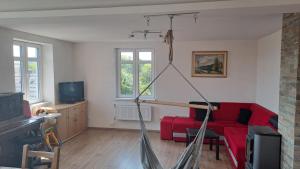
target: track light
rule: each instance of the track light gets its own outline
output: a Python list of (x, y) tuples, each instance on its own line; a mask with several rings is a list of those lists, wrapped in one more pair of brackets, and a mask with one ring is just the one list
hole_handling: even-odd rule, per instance
[(148, 27), (150, 24), (150, 19), (154, 17), (168, 16), (171, 20), (176, 16), (187, 15), (192, 15), (194, 19), (195, 23), (197, 23), (199, 12), (192, 12), (188, 13), (173, 13), (165, 14), (149, 15), (145, 15), (144, 17)]
[(137, 31), (130, 32), (132, 33), (130, 35), (129, 33), (129, 38), (133, 38), (138, 37), (139, 34), (142, 34), (142, 36), (145, 40), (146, 39), (149, 37), (149, 34), (158, 34), (159, 39), (160, 38), (161, 38), (165, 37), (163, 36), (161, 31), (157, 31), (145, 30), (141, 30)]
[(145, 18), (147, 26), (150, 26), (150, 17), (148, 16), (143, 17)]

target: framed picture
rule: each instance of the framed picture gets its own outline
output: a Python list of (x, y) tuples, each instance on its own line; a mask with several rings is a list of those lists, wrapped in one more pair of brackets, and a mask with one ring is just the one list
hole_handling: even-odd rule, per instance
[(224, 78), (227, 77), (227, 62), (228, 52), (226, 51), (193, 51), (192, 54), (192, 77), (220, 77)]

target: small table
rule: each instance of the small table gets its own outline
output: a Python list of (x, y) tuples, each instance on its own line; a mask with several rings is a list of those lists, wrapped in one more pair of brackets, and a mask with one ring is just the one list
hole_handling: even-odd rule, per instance
[[(209, 140), (210, 146), (210, 150), (213, 150), (213, 143), (215, 140), (216, 144), (215, 142), (216, 148), (216, 160), (219, 160), (219, 152), (220, 140), (220, 136), (216, 133), (213, 131), (209, 129), (206, 129), (204, 138)], [(193, 140), (197, 134), (199, 130), (200, 129), (190, 128), (185, 129), (187, 130), (186, 139), (186, 146), (188, 146)]]

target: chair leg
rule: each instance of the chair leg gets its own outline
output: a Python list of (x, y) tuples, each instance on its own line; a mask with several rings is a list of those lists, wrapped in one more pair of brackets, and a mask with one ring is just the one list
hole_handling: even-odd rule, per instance
[(54, 150), (54, 157), (52, 161), (51, 168), (52, 169), (59, 169), (59, 163), (60, 153), (60, 149), (57, 147), (55, 147)]
[(21, 167), (22, 169), (26, 169), (28, 166), (28, 159), (29, 145), (24, 145), (23, 147), (22, 162)]

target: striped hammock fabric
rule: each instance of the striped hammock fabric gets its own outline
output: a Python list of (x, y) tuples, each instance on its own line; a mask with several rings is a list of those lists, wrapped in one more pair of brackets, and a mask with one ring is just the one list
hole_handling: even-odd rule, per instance
[[(206, 116), (195, 138), (183, 152), (175, 165), (170, 169), (199, 169), (202, 149), (205, 132), (209, 115), (213, 109), (212, 105), (208, 101), (201, 93), (184, 75), (173, 63), (173, 32), (171, 28), (166, 35), (165, 41), (169, 46), (169, 63), (150, 83), (138, 96), (135, 101), (137, 105), (138, 111), (139, 120), (141, 129), (140, 152), (141, 156), (141, 162), (144, 169), (163, 169), (163, 168), (153, 150), (148, 136), (147, 131), (142, 115), (140, 106), (141, 102), (139, 100), (142, 95), (154, 84), (168, 68), (172, 67), (182, 78), (200, 97), (200, 98), (206, 102), (208, 106)], [(172, 18), (170, 18), (170, 19), (172, 23)]]
[[(203, 142), (208, 119), (209, 115), (213, 109), (212, 105), (206, 99), (188, 80), (172, 63), (169, 63), (158, 75), (146, 88), (141, 94), (149, 88), (169, 67), (173, 67), (179, 74), (191, 87), (191, 88), (195, 90), (203, 100), (207, 103), (208, 107), (207, 111), (206, 116), (195, 138), (191, 143), (183, 152), (177, 162), (172, 169), (199, 169), (201, 155)], [(137, 105), (139, 119), (141, 130), (140, 150), (141, 156), (141, 162), (144, 169), (163, 169), (163, 168), (153, 150), (148, 136), (147, 131), (142, 115), (140, 105), (141, 103), (138, 96), (135, 101)]]

